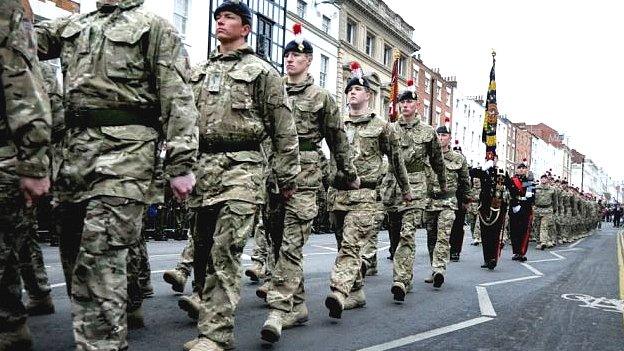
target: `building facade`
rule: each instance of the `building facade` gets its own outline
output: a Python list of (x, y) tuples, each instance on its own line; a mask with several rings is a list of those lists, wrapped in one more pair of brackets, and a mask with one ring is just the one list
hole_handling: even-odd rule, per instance
[(422, 121), (435, 127), (453, 121), (453, 98), (457, 83), (454, 77), (443, 77), (440, 73), (439, 69), (432, 69), (426, 66), (422, 60), (419, 53), (414, 57), (411, 76), (415, 84), (417, 93), (421, 102), (418, 112), (421, 117)]
[(526, 164), (531, 168), (532, 164), (531, 153), (532, 141), (533, 135), (526, 129), (526, 124), (522, 123), (514, 123), (516, 128), (515, 151), (515, 160), (525, 160)]
[(365, 75), (369, 78), (373, 95), (370, 108), (384, 118), (388, 115), (391, 73), (393, 61), (393, 53), (396, 49), (400, 54), (399, 69), (399, 86), (402, 91), (406, 86), (406, 82), (411, 76), (410, 68), (413, 64), (413, 54), (421, 48), (411, 40), (415, 29), (402, 19), (400, 15), (394, 12), (381, 0), (346, 0), (341, 2), (340, 16), (337, 85), (337, 92), (344, 110), (347, 108), (344, 88), (350, 76), (349, 64), (353, 61), (359, 62)]
[(482, 141), (483, 121), (485, 108), (482, 99), (478, 97), (463, 96), (460, 91), (454, 90), (454, 96), (453, 117), (450, 125), (454, 145), (456, 140), (460, 146), (469, 166), (473, 167), (482, 166), (485, 156), (485, 145)]
[(326, 89), (336, 97), (343, 95), (337, 90), (338, 58), (339, 34), (340, 25), (339, 21), (340, 11), (339, 7), (334, 3), (320, 3), (315, 1), (295, 0), (289, 0), (287, 4), (286, 31), (286, 44), (295, 38), (292, 29), (294, 23), (301, 23), (303, 27), (303, 37), (310, 42), (314, 49), (313, 58), (309, 72), (314, 79), (316, 84)]

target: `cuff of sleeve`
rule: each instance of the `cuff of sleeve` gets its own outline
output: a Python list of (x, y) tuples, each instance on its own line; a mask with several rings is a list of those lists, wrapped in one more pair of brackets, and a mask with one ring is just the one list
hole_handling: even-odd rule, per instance
[(186, 165), (171, 165), (166, 167), (166, 174), (169, 179), (176, 177), (185, 175), (191, 172), (191, 167), (190, 167)]
[(283, 182), (280, 182), (279, 187), (280, 190), (287, 189), (297, 189), (297, 185), (294, 179), (291, 180)]
[(43, 178), (48, 176), (49, 169), (45, 163), (41, 163), (37, 162), (37, 163), (21, 161), (16, 166), (16, 173), (21, 176), (36, 178)]
[(348, 171), (345, 171), (345, 180), (348, 182), (352, 182), (356, 180), (357, 176), (357, 173), (353, 172), (346, 173)]
[(409, 184), (404, 187), (403, 187), (402, 191), (402, 195), (406, 195), (411, 193), (411, 188), (409, 185)]

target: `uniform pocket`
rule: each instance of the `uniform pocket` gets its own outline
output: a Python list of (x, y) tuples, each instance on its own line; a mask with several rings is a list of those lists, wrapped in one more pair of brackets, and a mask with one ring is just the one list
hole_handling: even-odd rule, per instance
[(109, 29), (104, 32), (106, 39), (106, 50), (104, 50), (104, 62), (107, 76), (114, 79), (133, 80), (137, 80), (146, 78), (146, 61), (139, 40), (150, 30), (149, 25), (137, 28), (121, 27), (116, 27)]

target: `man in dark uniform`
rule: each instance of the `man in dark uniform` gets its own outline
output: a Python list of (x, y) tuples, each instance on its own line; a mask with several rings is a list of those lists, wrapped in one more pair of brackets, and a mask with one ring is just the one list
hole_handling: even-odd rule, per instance
[(622, 208), (619, 203), (616, 203), (613, 209), (612, 210), (612, 215), (614, 226), (615, 227), (620, 227), (621, 218), (624, 212)]
[(510, 190), (511, 196), (509, 210), (510, 238), (514, 255), (511, 259), (523, 262), (527, 260), (526, 253), (528, 246), (530, 230), (532, 220), (534, 197), (534, 184), (533, 180), (527, 176), (528, 168), (524, 161), (517, 166), (516, 174), (511, 179), (511, 185)]
[[(450, 261), (455, 262), (459, 262), (460, 254), (462, 249), (464, 236), (465, 234), (464, 230), (465, 220), (466, 222), (467, 207), (464, 206), (465, 199), (463, 200), (458, 197), (458, 208), (455, 212), (455, 220), (454, 220), (450, 235)], [(461, 147), (459, 145), (459, 141), (455, 139), (455, 146), (453, 146), (453, 150), (463, 155)]]

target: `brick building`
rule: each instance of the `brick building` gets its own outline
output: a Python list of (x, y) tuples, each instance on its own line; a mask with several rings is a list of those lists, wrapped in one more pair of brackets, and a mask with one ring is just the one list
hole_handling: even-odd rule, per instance
[(453, 120), (453, 96), (457, 83), (455, 77), (444, 77), (440, 74), (439, 69), (431, 69), (424, 64), (419, 53), (415, 58), (413, 62), (412, 78), (416, 87), (416, 90), (421, 103), (419, 107), (418, 112), (422, 119), (422, 121), (435, 127), (444, 124), (447, 118), (452, 122)]
[(515, 147), (515, 160), (522, 160), (526, 159), (527, 165), (531, 168), (531, 148), (533, 135), (527, 130), (525, 123), (515, 123), (516, 130)]

